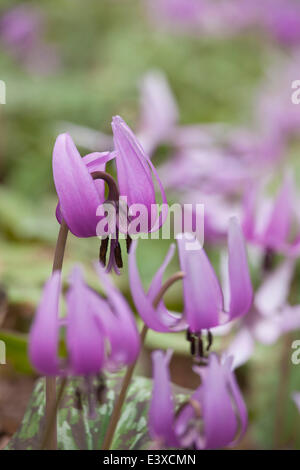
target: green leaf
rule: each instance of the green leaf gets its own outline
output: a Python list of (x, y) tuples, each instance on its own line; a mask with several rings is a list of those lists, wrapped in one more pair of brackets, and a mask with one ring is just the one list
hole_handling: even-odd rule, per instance
[[(119, 391), (122, 378), (122, 374), (106, 374), (106, 393), (105, 402), (97, 406), (95, 419), (89, 418), (89, 410), (87, 398), (83, 391), (81, 401), (82, 409), (78, 409), (78, 394), (76, 390), (84, 391), (87, 387), (82, 378), (71, 378), (66, 387), (58, 414), (58, 448), (64, 450), (87, 449), (100, 449), (108, 426), (114, 403)], [(127, 398), (116, 430), (111, 449), (139, 449), (148, 448), (150, 444), (150, 437), (148, 433), (148, 409), (152, 391), (152, 379), (140, 377), (134, 377), (128, 391)], [(43, 436), (45, 409), (45, 386), (44, 379), (39, 379), (37, 383), (25, 413), (21, 427), (9, 443), (7, 447), (8, 450), (33, 449), (39, 449)], [(177, 406), (186, 400), (187, 390), (174, 386)], [(97, 388), (97, 380), (93, 379), (93, 388)]]
[(0, 332), (0, 340), (4, 341), (6, 348), (6, 362), (9, 362), (14, 367), (15, 371), (25, 374), (32, 374), (33, 370), (28, 359), (27, 350), (27, 335), (23, 335), (18, 333), (2, 330)]

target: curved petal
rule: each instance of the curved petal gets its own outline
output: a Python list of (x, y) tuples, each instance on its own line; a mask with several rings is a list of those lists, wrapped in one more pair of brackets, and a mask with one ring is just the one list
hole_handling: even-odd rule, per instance
[(231, 392), (234, 403), (235, 403), (239, 421), (239, 427), (238, 434), (234, 440), (230, 444), (231, 447), (236, 446), (244, 435), (247, 429), (248, 421), (248, 415), (246, 405), (243, 398), (238, 385), (234, 374), (232, 371), (232, 363), (231, 358), (228, 358), (224, 365), (227, 369), (227, 379), (229, 388)]
[(59, 308), (59, 298), (61, 287), (61, 276), (60, 271), (56, 271), (46, 283), (33, 325), (30, 332), (29, 343), (29, 356), (32, 363), (39, 372), (46, 375), (59, 375), (59, 362), (57, 348), (58, 350), (59, 330), (58, 316)]
[(193, 240), (193, 250), (188, 249), (188, 243), (191, 243), (191, 238), (187, 238), (186, 234), (177, 239), (179, 252), (179, 256), (181, 268), (185, 275), (183, 279), (184, 308), (186, 320), (189, 326), (191, 332), (195, 333), (199, 332), (203, 329), (209, 329), (220, 324), (219, 316), (223, 309), (223, 296), (220, 285), (213, 268), (204, 250), (194, 237)]
[(104, 361), (104, 339), (103, 334), (90, 308), (90, 304), (89, 293), (83, 281), (80, 270), (77, 266), (72, 273), (72, 282), (66, 297), (67, 305), (67, 332), (66, 337), (71, 369), (72, 373), (76, 375), (86, 375), (98, 373), (102, 368)]
[(96, 210), (101, 201), (99, 194), (89, 171), (72, 140), (68, 134), (60, 134), (56, 140), (53, 152), (53, 171), (54, 181), (60, 204), (60, 211), (70, 230), (73, 234), (79, 237), (90, 237), (96, 235), (96, 229), (97, 221)]
[(208, 366), (200, 372), (203, 380), (202, 386), (202, 410), (204, 423), (205, 445), (205, 449), (215, 449), (222, 448), (229, 445), (234, 439), (238, 429), (238, 425), (237, 421), (229, 393), (227, 387), (227, 370), (220, 364), (216, 355), (211, 354)]
[(275, 248), (279, 247), (285, 243), (288, 237), (291, 226), (292, 208), (292, 183), (291, 178), (288, 174), (284, 181), (281, 189), (274, 204), (273, 210), (268, 224), (264, 234), (264, 238), (265, 244)]
[(249, 272), (246, 249), (243, 235), (236, 217), (230, 218), (228, 234), (229, 271), (230, 293), (230, 300), (229, 315), (231, 320), (246, 314), (249, 310), (251, 306), (253, 298), (253, 291)]
[[(152, 230), (152, 218), (156, 213), (155, 209), (156, 201), (154, 184), (152, 180), (151, 169), (157, 181), (162, 195), (163, 205), (167, 204), (166, 196), (163, 187), (156, 170), (150, 160), (146, 155), (143, 149), (134, 134), (120, 116), (113, 117), (112, 126), (116, 156), (116, 164), (119, 188), (121, 197), (126, 195), (129, 207), (134, 204), (143, 204), (147, 210), (148, 214), (148, 231)], [(156, 231), (166, 218), (167, 212), (166, 207), (163, 208)]]
[(152, 329), (159, 332), (169, 332), (183, 330), (185, 326), (180, 318), (179, 319), (175, 317), (170, 313), (160, 304), (159, 308), (154, 308), (152, 303), (155, 296), (158, 293), (162, 275), (165, 268), (170, 258), (172, 247), (170, 250), (162, 266), (157, 275), (157, 278), (154, 278), (154, 283), (150, 289), (151, 298), (144, 291), (137, 267), (136, 258), (137, 241), (133, 241), (128, 258), (129, 278), (131, 293), (135, 306), (139, 314), (147, 326)]
[(178, 441), (174, 429), (174, 402), (172, 394), (169, 369), (169, 365), (173, 351), (168, 350), (165, 354), (161, 351), (155, 351), (152, 353), (153, 373), (153, 386), (152, 395), (149, 412), (149, 433), (152, 438), (165, 446), (172, 447), (178, 447)]
[(120, 363), (119, 365), (129, 364), (136, 360), (139, 353), (140, 345), (140, 340), (134, 317), (130, 308), (127, 302), (120, 292), (115, 287), (111, 282), (109, 276), (101, 266), (97, 262), (96, 269), (107, 295), (109, 303), (112, 309), (116, 319), (115, 324), (116, 329), (115, 333), (117, 336), (112, 345), (112, 355), (116, 361)]

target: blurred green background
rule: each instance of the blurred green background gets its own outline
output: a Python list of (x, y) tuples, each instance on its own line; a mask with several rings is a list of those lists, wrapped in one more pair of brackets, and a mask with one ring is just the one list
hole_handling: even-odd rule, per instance
[[(0, 105), (0, 279), (4, 302), (6, 295), (8, 308), (0, 338), (6, 340), (8, 365), (0, 370), (2, 382), (6, 380), (6, 392), (0, 396), (0, 433), (11, 435), (18, 425), (31, 389), (33, 375), (26, 357), (26, 335), (44, 283), (50, 273), (58, 226), (54, 213), (57, 200), (52, 179), (51, 159), (53, 146), (61, 121), (67, 121), (110, 133), (111, 116), (119, 113), (134, 129), (138, 126), (139, 104), (139, 82), (144, 74), (155, 67), (164, 71), (178, 102), (181, 123), (198, 123), (223, 122), (242, 126), (251, 123), (253, 111), (253, 99), (258, 86), (264, 78), (264, 72), (272, 57), (272, 46), (263, 36), (247, 33), (234, 38), (194, 38), (155, 29), (147, 17), (143, 0), (56, 0), (25, 2), (36, 6), (45, 17), (44, 32), (45, 40), (57, 47), (61, 63), (55, 73), (45, 76), (32, 73), (13, 57), (1, 45), (0, 66), (0, 79), (5, 81), (7, 88), (7, 105)], [(270, 448), (274, 442), (274, 420), (280, 351), (284, 345), (284, 341), (270, 348), (260, 346), (251, 362), (237, 371), (246, 395), (250, 416), (250, 428), (241, 446), (248, 448)], [(97, 288), (97, 281), (91, 270), (91, 260), (98, 258), (99, 240), (77, 240), (70, 235), (67, 251), (65, 273), (73, 262), (80, 261), (86, 265), (90, 282)], [(169, 335), (162, 345), (162, 336), (151, 334), (148, 347), (176, 347), (178, 366), (174, 368), (175, 381), (185, 386), (195, 386), (194, 382), (189, 383), (184, 371), (189, 360), (188, 345), (180, 335)], [(145, 282), (149, 282), (167, 249), (169, 243), (158, 241), (143, 241), (140, 248), (142, 259), (141, 269)], [(281, 446), (300, 446), (296, 409), (287, 396), (284, 406), (285, 427), (282, 431)], [(24, 397), (17, 413), (12, 417), (7, 411), (8, 397), (16, 402), (22, 393)], [(180, 308), (180, 293), (176, 287), (168, 297), (172, 308)], [(297, 366), (292, 366), (290, 390), (300, 389)], [(117, 279), (124, 292), (128, 293), (127, 274)], [(19, 3), (1, 0), (0, 11)], [(150, 374), (149, 360), (144, 358), (144, 373)], [(20, 392), (13, 391), (16, 383)], [(83, 147), (81, 153), (89, 153)]]

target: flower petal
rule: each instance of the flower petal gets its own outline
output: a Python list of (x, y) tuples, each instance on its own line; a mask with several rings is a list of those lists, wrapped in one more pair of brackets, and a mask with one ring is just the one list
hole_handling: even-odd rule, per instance
[(80, 269), (77, 266), (72, 273), (72, 282), (66, 297), (67, 305), (67, 333), (66, 337), (71, 369), (72, 373), (76, 375), (86, 375), (98, 373), (102, 368), (104, 361), (104, 338), (101, 330), (90, 307), (89, 293), (83, 281)]
[(55, 271), (45, 285), (41, 300), (30, 332), (29, 343), (29, 356), (32, 363), (39, 372), (46, 375), (59, 375), (59, 362), (57, 348), (58, 350), (59, 330), (58, 314), (59, 308), (59, 299), (61, 287), (61, 276), (60, 271)]
[(272, 247), (276, 248), (280, 248), (287, 240), (291, 226), (292, 206), (292, 183), (291, 179), (288, 174), (284, 181), (281, 189), (274, 204), (272, 213), (269, 222), (265, 231), (264, 236), (265, 243)]
[(183, 279), (184, 306), (185, 316), (191, 332), (199, 332), (203, 329), (209, 329), (219, 324), (219, 316), (223, 309), (223, 296), (220, 285), (213, 268), (204, 250), (194, 237), (193, 244), (194, 249), (188, 250), (188, 243), (191, 243), (191, 239), (186, 234), (177, 238), (179, 252), (179, 256), (181, 268), (185, 275)]
[(128, 258), (129, 278), (131, 293), (135, 306), (139, 314), (147, 326), (155, 331), (162, 332), (180, 331), (185, 328), (185, 322), (171, 314), (161, 303), (158, 308), (153, 308), (153, 301), (160, 288), (162, 275), (172, 255), (173, 248), (171, 247), (167, 255), (150, 288), (150, 295), (145, 293), (139, 274), (136, 261), (136, 254), (137, 242), (133, 241)]
[(178, 441), (174, 429), (174, 402), (172, 394), (169, 369), (169, 363), (173, 352), (169, 350), (166, 354), (161, 351), (155, 351), (152, 353), (153, 371), (153, 386), (152, 395), (149, 412), (149, 432), (151, 437), (166, 446), (171, 447), (178, 447)]
[(107, 295), (109, 303), (112, 309), (116, 319), (115, 324), (116, 330), (114, 340), (111, 335), (111, 340), (113, 340), (112, 349), (112, 355), (116, 361), (121, 365), (129, 364), (135, 361), (139, 353), (140, 347), (140, 339), (135, 320), (131, 310), (127, 302), (120, 292), (111, 282), (110, 278), (103, 268), (97, 262), (96, 269)]
[(230, 306), (229, 310), (230, 320), (246, 314), (249, 310), (253, 299), (253, 291), (248, 266), (246, 249), (243, 235), (236, 217), (232, 217), (229, 222), (228, 239), (229, 276), (230, 286)]
[(73, 234), (79, 237), (88, 237), (96, 235), (96, 229), (97, 221), (96, 210), (101, 201), (95, 184), (85, 164), (71, 138), (68, 134), (60, 134), (56, 140), (53, 153), (53, 171), (54, 181), (60, 204), (60, 211), (70, 230)]
[(222, 448), (229, 445), (233, 441), (238, 429), (238, 425), (230, 396), (227, 389), (227, 378), (228, 380), (227, 370), (220, 364), (216, 355), (211, 353), (208, 366), (204, 370), (202, 369), (201, 375), (203, 380), (202, 387), (202, 407), (204, 424), (205, 444), (205, 449), (215, 449)]
[[(114, 138), (114, 142), (116, 153), (116, 162), (119, 188), (121, 196), (126, 196), (129, 207), (134, 204), (143, 204), (148, 212), (148, 231), (153, 230), (152, 216), (156, 214), (155, 207), (156, 201), (154, 184), (152, 180), (151, 169), (157, 181), (162, 195), (163, 205), (167, 204), (166, 196), (162, 184), (154, 167), (149, 158), (144, 151), (134, 134), (120, 116), (114, 116), (112, 123), (112, 127)], [(156, 231), (165, 220), (167, 213), (166, 206), (155, 224)]]

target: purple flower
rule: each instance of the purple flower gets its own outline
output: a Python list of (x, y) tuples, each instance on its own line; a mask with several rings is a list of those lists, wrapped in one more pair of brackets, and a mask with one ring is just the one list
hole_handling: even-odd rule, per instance
[(227, 354), (234, 356), (234, 368), (239, 367), (250, 359), (254, 351), (256, 341), (260, 343), (269, 345), (275, 343), (280, 337), (288, 332), (296, 330), (300, 328), (300, 305), (289, 305), (288, 298), (291, 283), (294, 272), (294, 260), (287, 259), (283, 262), (272, 272), (267, 275), (259, 287), (255, 294), (253, 308), (247, 317), (243, 318), (238, 330), (227, 350)]
[[(29, 355), (32, 363), (39, 372), (45, 375), (89, 375), (96, 374), (104, 368), (114, 369), (133, 362), (137, 357), (139, 350), (139, 337), (133, 317), (127, 303), (120, 293), (112, 286), (107, 276), (98, 265), (98, 272), (108, 297), (109, 303), (102, 298), (87, 286), (84, 282), (79, 268), (74, 268), (70, 281), (70, 285), (66, 297), (67, 315), (61, 318), (59, 314), (59, 299), (61, 291), (61, 275), (59, 271), (54, 272), (46, 284), (43, 293), (30, 334), (29, 349)], [(68, 354), (65, 360), (58, 357), (58, 346), (61, 326), (66, 329), (65, 340)], [(111, 345), (109, 350), (107, 350), (107, 344)]]
[(118, 184), (121, 197), (126, 197), (129, 210), (132, 205), (142, 205), (145, 211), (145, 216), (141, 222), (140, 233), (154, 231), (158, 229), (164, 222), (166, 215), (166, 207), (159, 216), (157, 212), (155, 190), (151, 172), (153, 173), (158, 184), (159, 189), (161, 193), (163, 205), (167, 204), (165, 192), (156, 170), (137, 139), (134, 134), (121, 117), (116, 116), (113, 118), (112, 125), (116, 161)]
[(51, 45), (45, 43), (43, 37), (43, 32), (45, 28), (43, 16), (39, 10), (33, 7), (24, 4), (7, 10), (2, 16), (0, 20), (0, 38), (14, 58), (19, 61), (31, 72), (36, 72), (40, 74), (47, 74), (53, 72), (58, 66), (60, 61), (56, 49)]
[(300, 238), (300, 231), (292, 241), (290, 241), (290, 236), (292, 228), (293, 218), (296, 219), (293, 198), (293, 182), (291, 176), (287, 175), (284, 180), (282, 185), (273, 204), (266, 197), (260, 197), (260, 202), (256, 215), (256, 204), (260, 190), (255, 185), (247, 191), (244, 200), (244, 213), (243, 228), (245, 236), (247, 240), (260, 246), (267, 250), (271, 250), (289, 255), (295, 255), (299, 252)]
[(231, 368), (231, 357), (221, 362), (215, 354), (210, 355), (207, 366), (195, 367), (195, 371), (201, 376), (201, 384), (175, 415), (174, 402), (172, 396), (169, 371), (170, 352), (165, 354), (161, 351), (155, 351), (152, 356), (153, 362), (154, 378), (153, 391), (149, 415), (149, 428), (152, 439), (162, 448), (171, 447), (206, 449), (217, 449), (229, 446), (235, 446), (246, 431), (247, 425), (247, 410), (238, 386)]
[(54, 181), (59, 201), (59, 205), (57, 209), (57, 218), (60, 223), (62, 216), (67, 224), (70, 231), (77, 237), (91, 237), (96, 236), (96, 229), (99, 218), (96, 214), (97, 208), (104, 203), (105, 198), (104, 191), (104, 182), (99, 180), (94, 181), (91, 175), (94, 171), (104, 171), (106, 162), (113, 158), (113, 154), (108, 152), (100, 153), (92, 153), (82, 158), (71, 138), (68, 134), (60, 134), (56, 140), (53, 152), (53, 173)]
[(252, 299), (252, 287), (248, 268), (246, 251), (243, 236), (236, 218), (232, 218), (229, 223), (228, 240), (228, 271), (230, 291), (230, 303), (225, 309), (222, 290), (213, 268), (205, 252), (197, 241), (193, 238), (182, 237), (178, 241), (179, 255), (181, 268), (185, 275), (183, 281), (184, 313), (182, 317), (167, 310), (163, 302), (155, 309), (152, 304), (162, 285), (163, 274), (174, 252), (174, 246), (171, 247), (162, 265), (156, 273), (147, 295), (144, 291), (138, 271), (135, 257), (136, 243), (133, 244), (129, 257), (129, 275), (131, 291), (136, 308), (147, 326), (154, 330), (162, 332), (181, 330), (188, 327), (190, 332), (199, 333), (204, 329), (208, 329), (228, 322), (246, 314), (251, 307)]

